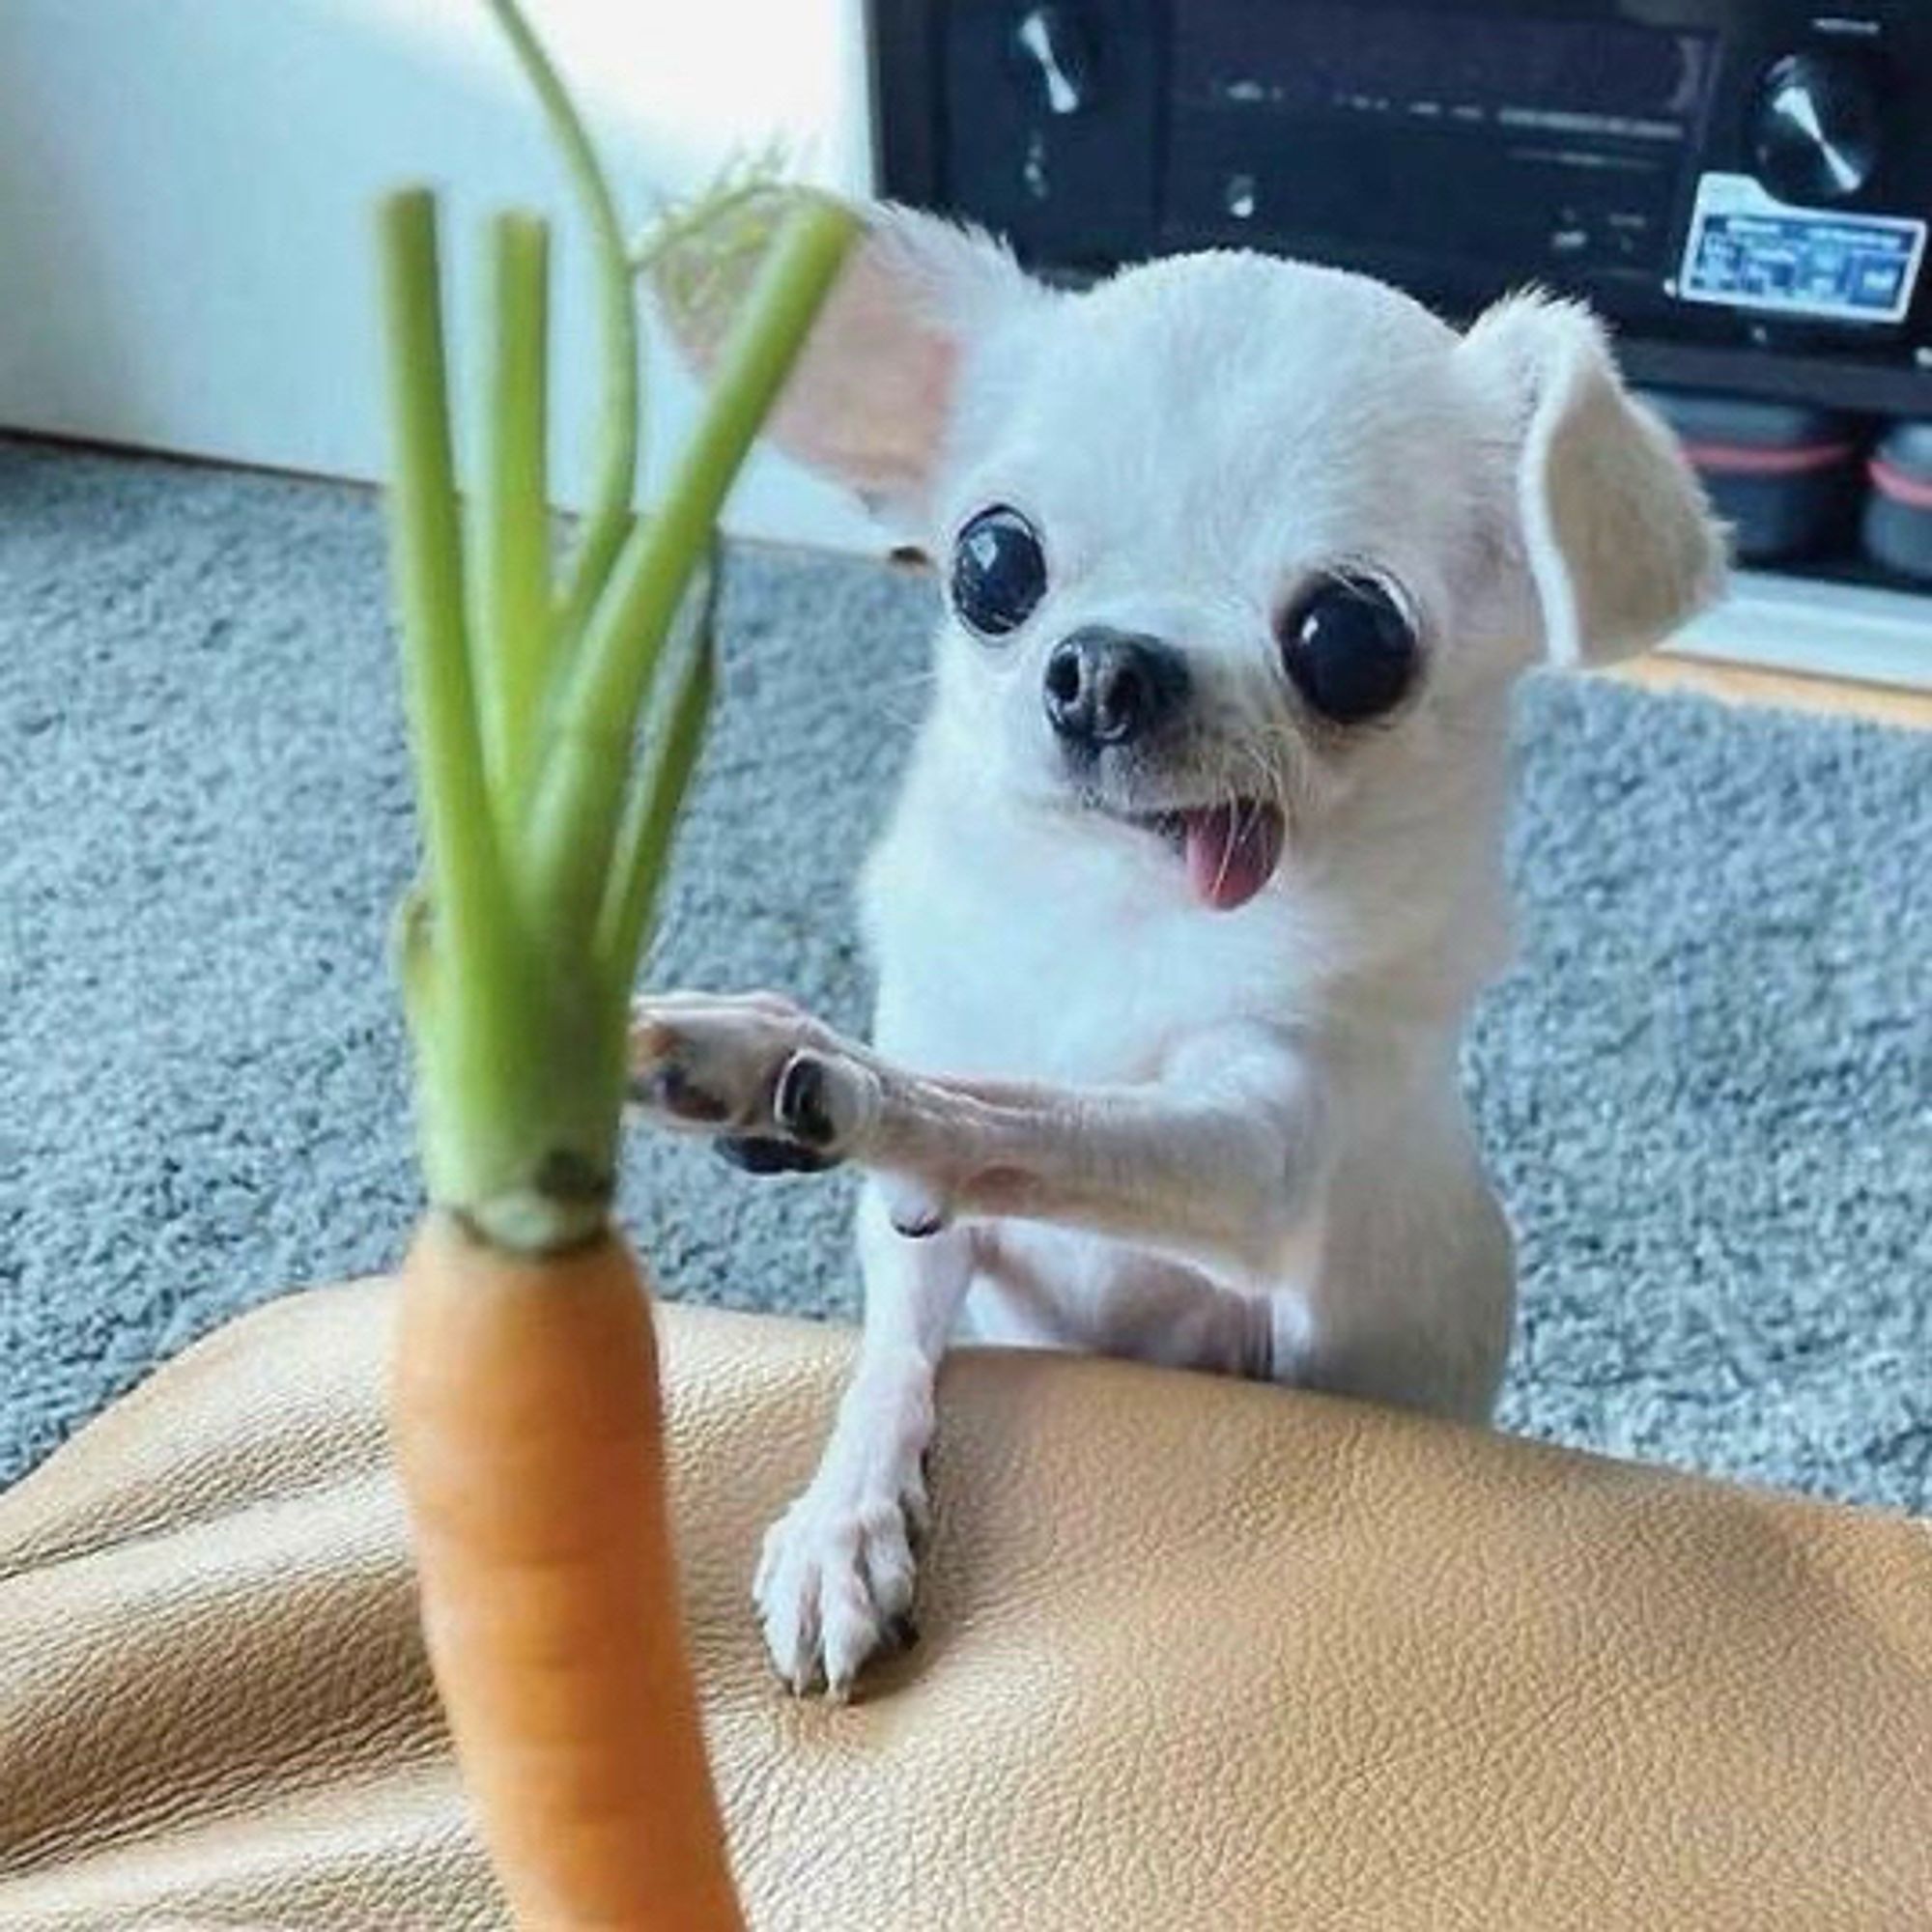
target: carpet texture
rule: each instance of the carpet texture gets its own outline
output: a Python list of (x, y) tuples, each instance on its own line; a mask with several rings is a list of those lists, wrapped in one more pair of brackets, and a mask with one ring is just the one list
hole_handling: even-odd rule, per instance
[[(384, 959), (385, 923), (412, 854), (376, 506), (352, 489), (0, 442), (0, 1480), (17, 1473), (153, 1364), (239, 1309), (294, 1285), (384, 1266), (414, 1212), (403, 1048)], [(1485, 1140), (1520, 1234), (1525, 1305), (1503, 1419), (1531, 1434), (1846, 1497), (1932, 1508), (1932, 738), (1550, 679), (1525, 693), (1514, 867), (1524, 911), (1521, 966), (1486, 1005), (1467, 1064)], [(863, 1024), (866, 989), (847, 889), (917, 709), (930, 586), (845, 560), (748, 553), (734, 559), (724, 607), (725, 690), (652, 974), (660, 983), (786, 989), (843, 1025)], [(639, 1139), (624, 1201), (670, 1293), (695, 1299), (831, 1316), (854, 1312), (845, 1180), (748, 1180), (692, 1146)]]

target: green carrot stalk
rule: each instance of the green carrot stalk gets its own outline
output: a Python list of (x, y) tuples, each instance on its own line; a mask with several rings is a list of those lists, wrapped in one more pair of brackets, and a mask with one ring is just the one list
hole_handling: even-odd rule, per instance
[(595, 953), (606, 975), (624, 978), (650, 941), (657, 899), (681, 801), (689, 785), (708, 724), (716, 687), (715, 615), (720, 568), (714, 555), (686, 601), (693, 611), (660, 741), (632, 790), (618, 837), (595, 939)]
[(476, 519), (479, 593), (475, 671), (486, 761), (504, 845), (512, 846), (537, 744), (529, 724), (540, 712), (550, 662), (550, 548), (547, 461), (549, 227), (541, 218), (516, 211), (497, 214), (490, 225), (489, 358), (484, 422), (487, 440)]
[(465, 574), (447, 392), (436, 209), (433, 194), (417, 187), (388, 196), (380, 210), (394, 475), (389, 497), (399, 600), (409, 643), (405, 696), (417, 760), (424, 838), (452, 942), (469, 954), (488, 947), (493, 923), (487, 915), (499, 894), (501, 867), (486, 824), (488, 785), (475, 727), (475, 703), (463, 592)]
[(589, 509), (556, 622), (565, 648), (579, 636), (630, 527), (640, 432), (638, 330), (634, 288), (616, 204), (582, 120), (554, 65), (512, 0), (487, 0), (541, 106), (590, 232), (595, 270), (602, 391), (596, 416), (597, 456)]

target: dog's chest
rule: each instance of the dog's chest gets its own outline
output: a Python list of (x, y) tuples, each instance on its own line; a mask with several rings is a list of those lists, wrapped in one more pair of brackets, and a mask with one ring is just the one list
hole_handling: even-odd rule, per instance
[(876, 852), (862, 888), (863, 912), (880, 976), (875, 1040), (888, 1055), (928, 1071), (1075, 1082), (1133, 1081), (1152, 1077), (1178, 1038), (1222, 1018), (1247, 1012), (1279, 1013), (1292, 998), (1293, 920), (1282, 905), (1264, 899), (1232, 916), (1208, 912), (1188, 902), (1183, 887), (1133, 853), (1062, 864), (1053, 853), (988, 849), (964, 839), (938, 851), (928, 840), (895, 832)]

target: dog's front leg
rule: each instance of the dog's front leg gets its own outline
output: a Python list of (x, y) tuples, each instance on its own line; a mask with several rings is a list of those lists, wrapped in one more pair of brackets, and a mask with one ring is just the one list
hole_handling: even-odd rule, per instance
[(964, 1230), (950, 1229), (931, 1240), (910, 1240), (892, 1227), (880, 1187), (868, 1179), (858, 1209), (858, 1240), (866, 1292), (865, 1322), (855, 1368), (815, 1476), (766, 1537), (753, 1592), (776, 1669), (800, 1693), (820, 1685), (840, 1698), (871, 1654), (909, 1637), (919, 1543), (928, 1523), (924, 1460), (934, 1426), (934, 1376), (972, 1272), (971, 1238)]
[(1282, 1031), (1233, 1023), (1188, 1040), (1148, 1083), (1082, 1088), (931, 1076), (897, 1067), (780, 1000), (673, 996), (642, 1002), (633, 1013), (633, 1096), (672, 1126), (718, 1135), (725, 1151), (754, 1170), (821, 1168), (848, 1159), (877, 1175), (887, 1213), (902, 1236), (929, 1238), (960, 1219), (1017, 1217), (1073, 1225), (1167, 1253), (1237, 1282), (1267, 1279), (1305, 1214), (1322, 1175), (1327, 1148), (1323, 1084), (1304, 1051)]

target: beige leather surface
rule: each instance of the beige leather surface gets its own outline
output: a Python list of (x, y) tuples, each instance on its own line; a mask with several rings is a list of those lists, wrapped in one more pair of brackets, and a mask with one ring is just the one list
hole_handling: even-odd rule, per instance
[[(688, 1598), (741, 1882), (756, 1927), (913, 1932), (915, 1928), (1916, 1928), (1932, 1926), (1932, 1535), (1919, 1523), (1814, 1507), (1487, 1437), (1326, 1399), (1088, 1361), (966, 1355), (946, 1372), (923, 1644), (847, 1710), (792, 1704), (766, 1678), (745, 1600), (757, 1534), (812, 1465), (848, 1350), (838, 1331), (671, 1309), (664, 1315)], [(462, 1928), (500, 1922), (438, 1739), (378, 1410), (388, 1293), (369, 1284), (290, 1298), (213, 1338), (85, 1433), (0, 1505), (0, 1924), (10, 1932), (213, 1926)]]

